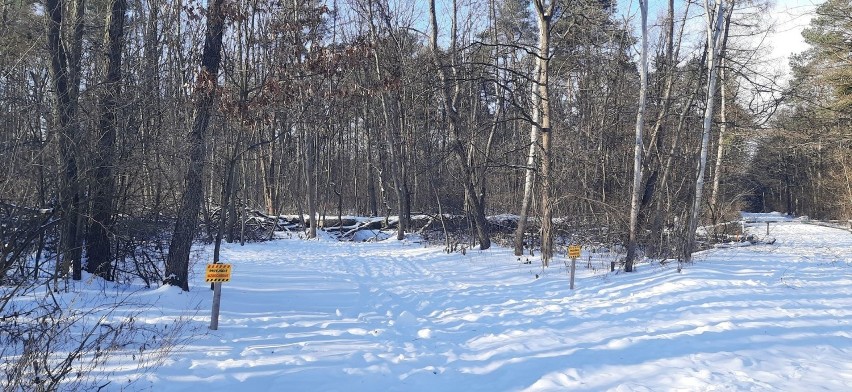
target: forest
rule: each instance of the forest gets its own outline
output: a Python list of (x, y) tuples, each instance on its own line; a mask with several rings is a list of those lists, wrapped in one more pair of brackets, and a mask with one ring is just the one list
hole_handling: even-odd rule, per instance
[(515, 249), (515, 253), (540, 252), (544, 264), (571, 242), (592, 241), (624, 247), (626, 272), (637, 257), (686, 260), (707, 241), (696, 238), (696, 229), (733, 220), (739, 211), (774, 211), (823, 219), (852, 219), (852, 142), (850, 138), (852, 6), (845, 0), (829, 0), (820, 6), (803, 35), (812, 48), (793, 56), (787, 78), (770, 56), (766, 36), (772, 32), (768, 1), (754, 0), (641, 3), (628, 17), (610, 0), (449, 0), (422, 2), (379, 0), (175, 0), (3, 0), (0, 28), (0, 246), (0, 284), (10, 287), (47, 278), (80, 280), (83, 270), (106, 280), (172, 284), (189, 291), (187, 271), (193, 243), (264, 240), (285, 226), (314, 236), (317, 228), (342, 230), (348, 216), (384, 217), (383, 228), (396, 230), (398, 238), (424, 227), (423, 216), (439, 219), (447, 236), (485, 250), (495, 241)]
[[(743, 302), (738, 325), (755, 325), (755, 302), (770, 324), (782, 314), (794, 326), (811, 319), (814, 333), (838, 326), (831, 338), (807, 340), (786, 356), (770, 350), (760, 363), (805, 354), (804, 364), (829, 351), (846, 358), (842, 300), (849, 284), (825, 279), (803, 260), (819, 260), (821, 273), (845, 277), (834, 268), (848, 265), (848, 237), (792, 220), (800, 215), (848, 228), (852, 213), (852, 4), (847, 0), (827, 0), (816, 7), (802, 35), (809, 48), (782, 62), (773, 55), (774, 7), (768, 0), (674, 0), (623, 4), (601, 0), (0, 0), (0, 390), (133, 390), (157, 367), (191, 340), (222, 346), (218, 335), (198, 332), (198, 295), (209, 287), (196, 275), (202, 262), (243, 261), (244, 289), (227, 292), (265, 324), (260, 330), (238, 325), (242, 341), (270, 340), (280, 355), (326, 343), (298, 322), (322, 317), (369, 349), (344, 367), (391, 357), (386, 372), (402, 374), (415, 343), (428, 361), (496, 337), (526, 339), (529, 333), (568, 339), (616, 322), (606, 335), (621, 342), (643, 341), (631, 333), (643, 320), (661, 331), (688, 324), (717, 354), (721, 347), (707, 331), (726, 331), (736, 323), (705, 325), (672, 301), (686, 299), (688, 309), (703, 308), (706, 293), (726, 292), (727, 298), (705, 321), (732, 318), (729, 303)], [(679, 273), (697, 251), (747, 236), (742, 210), (776, 225), (785, 248), (721, 251), (693, 275)], [(572, 296), (558, 279), (568, 245), (583, 245), (587, 291)], [(342, 240), (371, 239), (358, 233), (382, 233), (393, 244), (341, 255)], [(166, 373), (198, 372), (211, 352), (205, 348), (183, 355)], [(415, 249), (411, 237), (446, 249), (437, 256)], [(596, 318), (602, 306), (618, 306), (625, 319)], [(238, 254), (241, 244), (277, 239), (253, 247), (267, 252)], [(549, 366), (555, 362), (531, 345), (517, 343)], [(255, 355), (254, 347), (235, 345), (235, 358)], [(810, 335), (776, 326), (769, 330), (788, 337)], [(314, 387), (328, 381), (328, 368), (318, 367)], [(477, 323), (499, 307), (501, 323)], [(648, 345), (686, 348), (692, 345), (650, 340)], [(558, 342), (568, 352), (588, 353), (589, 348)], [(623, 273), (618, 279), (597, 279), (599, 270)], [(651, 261), (658, 270), (634, 271), (636, 263)], [(624, 343), (594, 357), (608, 361)], [(514, 354), (469, 352), (471, 359)], [(765, 326), (758, 338), (729, 341), (767, 342)], [(754, 303), (741, 289), (757, 285)], [(654, 352), (638, 344), (635, 359)], [(801, 349), (831, 344), (816, 355)], [(427, 378), (444, 372), (428, 363)], [(524, 334), (512, 328), (537, 320)], [(111, 352), (122, 365), (104, 366)], [(444, 315), (466, 324), (439, 324)], [(655, 284), (643, 299), (632, 294)], [(749, 227), (751, 233), (764, 230), (760, 220)], [(769, 373), (793, 373), (793, 364)], [(117, 369), (136, 369), (124, 380)], [(289, 386), (292, 375), (273, 380)], [(88, 371), (116, 374), (89, 378)], [(445, 377), (445, 385), (469, 386)]]

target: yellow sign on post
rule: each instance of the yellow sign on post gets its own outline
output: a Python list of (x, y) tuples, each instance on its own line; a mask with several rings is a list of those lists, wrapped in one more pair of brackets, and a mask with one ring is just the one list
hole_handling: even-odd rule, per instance
[(229, 282), (231, 277), (231, 264), (213, 263), (211, 264), (207, 264), (205, 278), (206, 282), (212, 282), (214, 291), (212, 308), (210, 330), (218, 330), (218, 323), (220, 306), (221, 290), (221, 282)]
[(213, 264), (207, 264), (206, 268), (205, 281), (208, 282), (212, 282), (216, 283), (221, 282), (229, 282), (231, 278), (231, 264), (224, 264), (217, 263)]
[(568, 255), (571, 260), (570, 279), (570, 289), (573, 290), (574, 288), (574, 284), (576, 269), (576, 259), (580, 257), (581, 250), (581, 246), (577, 245), (571, 245), (568, 249)]
[(574, 259), (579, 258), (580, 256), (581, 250), (581, 246), (577, 245), (571, 245), (568, 250), (569, 258)]

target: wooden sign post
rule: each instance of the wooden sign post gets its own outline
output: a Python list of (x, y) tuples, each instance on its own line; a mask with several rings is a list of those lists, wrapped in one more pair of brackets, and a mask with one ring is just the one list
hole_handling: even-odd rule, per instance
[(581, 250), (581, 246), (577, 245), (570, 245), (569, 248), (569, 258), (571, 258), (570, 281), (570, 289), (573, 290), (574, 286), (576, 267), (576, 259), (580, 257)]
[(212, 330), (217, 330), (220, 307), (221, 295), (221, 282), (229, 282), (231, 277), (231, 264), (211, 263), (213, 264), (207, 264), (206, 268), (205, 281), (213, 284), (214, 288), (214, 292), (211, 316), (211, 320), (209, 328)]

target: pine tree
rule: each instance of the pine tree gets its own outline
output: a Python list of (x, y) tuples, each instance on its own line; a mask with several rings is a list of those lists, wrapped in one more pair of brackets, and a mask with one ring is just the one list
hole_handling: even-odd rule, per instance
[(821, 77), (834, 88), (837, 100), (833, 105), (835, 109), (847, 112), (852, 110), (852, 4), (847, 0), (828, 0), (816, 9), (817, 16), (811, 21), (811, 27), (804, 30), (803, 35), (806, 41), (815, 48), (816, 60), (822, 64)]

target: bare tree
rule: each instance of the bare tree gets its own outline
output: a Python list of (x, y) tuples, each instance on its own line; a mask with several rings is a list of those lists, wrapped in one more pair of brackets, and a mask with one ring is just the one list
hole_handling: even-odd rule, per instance
[[(435, 7), (435, 0), (430, 0), (430, 24), (431, 28), (430, 41), (433, 62), (438, 74), (438, 79), (440, 83), (444, 109), (449, 120), (450, 142), (450, 149), (460, 171), (465, 192), (465, 199), (473, 215), (478, 238), (480, 243), (480, 249), (488, 249), (490, 245), (490, 237), (483, 204), (484, 196), (479, 194), (476, 189), (476, 172), (465, 155), (465, 149), (462, 143), (459, 129), (464, 125), (457, 109), (457, 99), (460, 92), (457, 85), (454, 92), (445, 70), (446, 66), (441, 60), (437, 41), (438, 31)], [(451, 40), (451, 51), (450, 56), (455, 56), (456, 43), (455, 28)], [(456, 26), (456, 4), (454, 0), (453, 5), (453, 25)], [(449, 65), (453, 70), (455, 65)]]
[(720, 119), (718, 140), (716, 147), (716, 163), (713, 170), (713, 176), (710, 200), (708, 201), (714, 221), (720, 216), (719, 196), (720, 190), (721, 176), (724, 168), (723, 163), (725, 140), (727, 132), (727, 95), (725, 61), (724, 56), (720, 60), (720, 109), (719, 113)]
[[(666, 188), (670, 166), (673, 161), (673, 152), (677, 147), (683, 122), (679, 122), (674, 132), (676, 141), (673, 141), (668, 154), (664, 154), (665, 144), (669, 131), (668, 117), (672, 108), (676, 75), (678, 70), (677, 62), (679, 58), (680, 49), (689, 9), (689, 3), (685, 6), (683, 19), (675, 42), (675, 23), (674, 0), (669, 0), (666, 21), (666, 39), (664, 60), (665, 72), (663, 93), (656, 118), (651, 133), (651, 139), (648, 145), (648, 152), (643, 160), (646, 166), (648, 174), (645, 183), (641, 206), (651, 205), (647, 214), (650, 227), (652, 241), (649, 245), (651, 250), (658, 256), (662, 254), (662, 225), (669, 213), (662, 208), (664, 198), (661, 190)], [(698, 90), (690, 87), (688, 83), (684, 87), (688, 92), (689, 99), (682, 111), (684, 120)]]
[(703, 133), (699, 155), (698, 166), (694, 197), (690, 212), (689, 221), (686, 237), (686, 244), (683, 251), (683, 259), (686, 263), (692, 260), (692, 253), (695, 247), (695, 237), (701, 210), (705, 171), (709, 146), (709, 142), (714, 112), (715, 95), (718, 76), (718, 65), (720, 54), (723, 50), (724, 36), (726, 32), (724, 21), (730, 17), (733, 5), (726, 7), (723, 0), (717, 0), (711, 12), (709, 1), (705, 1), (705, 8), (707, 12), (707, 25), (706, 29), (707, 39), (707, 68), (709, 76), (706, 99), (706, 103), (703, 120)]
[(107, 52), (106, 72), (103, 85), (104, 89), (99, 106), (100, 113), (98, 145), (98, 154), (94, 157), (95, 177), (92, 192), (92, 216), (87, 238), (87, 261), (86, 270), (107, 280), (112, 280), (111, 246), (110, 235), (112, 228), (115, 182), (112, 168), (115, 163), (115, 143), (116, 139), (118, 102), (121, 92), (121, 73), (125, 15), (127, 8), (127, 0), (113, 0), (108, 18), (104, 41)]
[[(405, 233), (408, 229), (411, 210), (411, 200), (407, 177), (408, 170), (403, 151), (404, 146), (401, 139), (401, 118), (393, 112), (395, 107), (399, 107), (401, 98), (397, 95), (382, 92), (380, 96), (382, 118), (384, 122), (384, 142), (390, 159), (389, 168), (398, 204), (398, 216), (397, 239), (401, 240), (405, 238)], [(368, 1), (367, 10), (371, 38), (374, 46), (372, 51), (374, 63), (374, 69), (377, 79), (383, 79), (381, 64), (379, 29), (378, 23), (382, 21), (392, 44), (400, 45), (392, 28), (386, 3)], [(400, 59), (394, 58), (395, 72), (402, 72)]]
[(540, 102), (538, 125), (541, 133), (540, 157), (541, 203), (541, 252), (542, 262), (546, 267), (553, 256), (554, 231), (553, 226), (553, 212), (555, 201), (552, 197), (552, 145), (551, 106), (549, 92), (550, 37), (551, 25), (558, 0), (551, 0), (548, 5), (547, 0), (534, 0), (533, 4), (536, 11), (539, 32), (538, 39), (538, 70), (536, 84)]
[[(727, 135), (728, 119), (728, 102), (727, 85), (730, 81), (726, 77), (726, 69), (727, 43), (730, 29), (732, 12), (729, 12), (725, 19), (725, 25), (719, 57), (720, 99), (720, 109), (719, 113), (720, 119), (715, 165), (713, 171), (713, 176), (711, 194), (709, 201), (710, 210), (712, 215), (713, 223), (721, 214), (719, 203), (721, 177), (724, 168), (723, 161), (725, 145), (725, 139)], [(734, 5), (732, 1), (731, 8), (732, 11)]]
[(631, 201), (629, 225), (629, 235), (627, 253), (625, 260), (625, 272), (632, 272), (634, 267), (634, 260), (636, 255), (638, 220), (642, 193), (643, 163), (643, 133), (647, 91), (648, 65), (647, 53), (648, 49), (647, 30), (647, 15), (648, 9), (647, 0), (640, 0), (641, 20), (641, 54), (639, 67), (640, 77), (639, 96), (635, 130), (633, 189), (631, 195)]
[(225, 0), (214, 0), (210, 5), (207, 14), (207, 31), (201, 61), (201, 65), (195, 86), (194, 122), (189, 137), (190, 149), (189, 168), (186, 174), (184, 190), (167, 258), (164, 283), (180, 287), (185, 291), (189, 291), (188, 276), (190, 251), (197, 229), (197, 220), (201, 202), (203, 188), (202, 183), (204, 164), (204, 153), (208, 126), (214, 107), (221, 53), (225, 17), (224, 6)]
[(48, 49), (50, 56), (51, 83), (54, 91), (54, 125), (56, 129), (60, 152), (63, 163), (62, 172), (63, 185), (60, 200), (63, 221), (61, 238), (62, 258), (57, 264), (57, 270), (64, 274), (71, 266), (73, 279), (78, 280), (82, 278), (81, 270), (82, 244), (80, 186), (78, 159), (80, 137), (79, 124), (75, 121), (77, 116), (80, 78), (80, 63), (82, 55), (83, 17), (85, 6), (85, 0), (74, 0), (70, 8), (74, 11), (72, 22), (72, 35), (63, 37), (63, 20), (65, 4), (63, 0), (46, 0), (45, 6), (50, 15), (50, 23), (48, 29)]
[(551, 110), (549, 96), (549, 76), (551, 23), (559, 0), (533, 0), (538, 29), (538, 38), (533, 75), (534, 84), (532, 91), (532, 125), (530, 133), (530, 148), (528, 156), (520, 218), (515, 233), (515, 255), (522, 255), (528, 213), (532, 199), (535, 176), (535, 164), (538, 157), (540, 183), (541, 209), (541, 238), (542, 264), (547, 266), (553, 254), (553, 235), (552, 216), (554, 204), (551, 193), (552, 182), (551, 173)]

